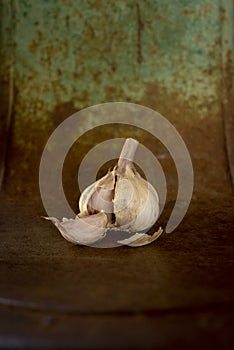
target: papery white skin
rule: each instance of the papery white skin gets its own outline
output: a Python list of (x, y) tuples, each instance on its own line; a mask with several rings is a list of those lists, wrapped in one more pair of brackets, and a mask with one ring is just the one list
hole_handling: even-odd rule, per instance
[(86, 245), (97, 242), (105, 237), (107, 229), (106, 228), (108, 220), (106, 215), (104, 212), (100, 212), (100, 213), (80, 219), (78, 216), (74, 219), (63, 218), (62, 222), (55, 218), (49, 217), (51, 218), (45, 217), (45, 219), (52, 221), (59, 230), (62, 236), (67, 240), (74, 244)]
[(127, 245), (133, 247), (138, 247), (150, 244), (151, 243), (155, 240), (159, 238), (159, 237), (163, 232), (162, 228), (160, 226), (159, 230), (152, 235), (150, 235), (143, 233), (137, 233), (129, 238), (122, 240), (121, 240), (117, 242), (124, 245)]

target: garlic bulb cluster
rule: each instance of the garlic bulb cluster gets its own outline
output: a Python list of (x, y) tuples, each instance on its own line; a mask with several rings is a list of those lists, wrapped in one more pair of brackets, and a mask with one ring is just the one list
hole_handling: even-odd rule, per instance
[(80, 212), (75, 219), (68, 219), (64, 218), (62, 222), (55, 218), (46, 218), (53, 222), (60, 231), (63, 237), (73, 243), (80, 244), (90, 244), (98, 241), (104, 238), (108, 230), (117, 230), (130, 232), (135, 234), (129, 238), (118, 242), (118, 243), (133, 246), (140, 246), (151, 243), (153, 240), (157, 239), (162, 232), (161, 228), (152, 236), (145, 233), (137, 233), (140, 231), (145, 231), (152, 227), (158, 218), (159, 214), (159, 200), (157, 192), (151, 184), (141, 177), (141, 176), (136, 170), (133, 163), (134, 157), (138, 144), (136, 140), (129, 138), (126, 141), (121, 152), (117, 165), (103, 177), (85, 189), (80, 198), (79, 203)]

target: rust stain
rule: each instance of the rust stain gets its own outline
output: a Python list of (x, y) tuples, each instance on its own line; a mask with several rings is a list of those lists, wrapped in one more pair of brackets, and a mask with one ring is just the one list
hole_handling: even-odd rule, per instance
[(233, 101), (232, 97), (233, 87), (233, 72), (234, 74), (232, 55), (232, 51), (230, 50), (228, 50), (226, 54), (226, 63), (224, 69), (225, 72), (224, 77), (225, 90), (226, 96), (226, 100), (234, 102)]
[(203, 5), (205, 6), (199, 11), (201, 13), (199, 13), (201, 17), (206, 17), (210, 15), (212, 13), (213, 7), (211, 4), (207, 3)]
[(222, 6), (220, 6), (220, 19), (222, 24), (224, 24), (228, 22), (228, 20), (225, 8)]
[(184, 14), (187, 15), (192, 15), (196, 13), (196, 10), (195, 9), (191, 9), (185, 8), (183, 11)]
[(136, 6), (137, 18), (137, 61), (140, 65), (141, 64), (143, 60), (142, 51), (142, 31), (144, 27), (144, 25), (141, 18), (141, 13), (139, 4), (137, 2)]
[(59, 125), (62, 122), (68, 117), (78, 111), (75, 107), (73, 101), (69, 101), (69, 102), (58, 104), (60, 105), (57, 105), (52, 115), (53, 121), (55, 126)]
[(198, 10), (195, 8), (184, 8), (183, 10), (183, 14), (187, 16), (199, 14), (199, 16), (203, 17), (207, 17), (208, 16), (212, 13), (213, 7), (212, 5), (207, 3), (208, 4), (204, 4), (204, 7), (203, 7)]
[(232, 180), (234, 190), (234, 137), (233, 139), (234, 131), (234, 96), (233, 79), (233, 75), (234, 71), (233, 64), (232, 51), (228, 50), (226, 54), (226, 59), (224, 65), (223, 83), (224, 87), (223, 111), (224, 119), (225, 134), (226, 144), (226, 151), (229, 162), (229, 173)]

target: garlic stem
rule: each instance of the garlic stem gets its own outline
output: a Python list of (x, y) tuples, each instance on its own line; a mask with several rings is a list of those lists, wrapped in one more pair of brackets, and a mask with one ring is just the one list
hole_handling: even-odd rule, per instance
[(135, 156), (136, 150), (138, 146), (139, 142), (131, 138), (128, 138), (125, 142), (122, 149), (118, 162), (117, 167), (119, 172), (125, 172), (126, 164), (131, 164), (133, 161)]

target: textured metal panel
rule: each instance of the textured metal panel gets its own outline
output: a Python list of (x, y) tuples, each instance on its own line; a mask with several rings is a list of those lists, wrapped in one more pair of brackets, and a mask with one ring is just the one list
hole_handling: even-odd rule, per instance
[(229, 166), (233, 184), (234, 186), (234, 73), (233, 75), (234, 69), (234, 7), (233, 0), (223, 0), (221, 9), (222, 27), (222, 50), (223, 72), (223, 82), (224, 94), (223, 98), (224, 120), (226, 142), (227, 152), (229, 162)]
[(11, 122), (13, 105), (13, 90), (14, 62), (14, 48), (12, 38), (13, 40), (14, 26), (14, 18), (12, 15), (12, 6), (11, 2), (5, 3), (1, 0), (0, 1), (0, 19), (5, 18), (0, 23), (0, 90), (0, 138), (1, 142), (0, 163), (0, 188), (1, 188), (3, 180), (5, 168), (6, 155), (6, 151), (8, 143), (8, 139)]
[[(196, 175), (195, 192), (196, 197), (223, 195), (231, 195), (230, 179), (227, 171), (222, 114), (223, 99), (222, 54), (222, 13), (221, 0), (209, 1), (196, 0), (158, 1), (149, 0), (142, 2), (132, 1), (72, 1), (64, 0), (38, 1), (24, 0), (8, 2), (3, 0), (3, 13), (10, 7), (16, 24), (13, 35), (15, 47), (14, 84), (16, 93), (14, 101), (14, 122), (7, 174), (7, 188), (14, 193), (32, 193), (36, 191), (37, 171), (41, 152), (48, 136), (55, 126), (72, 112), (93, 104), (112, 101), (129, 101), (139, 103), (156, 109), (167, 117), (178, 129), (187, 144), (192, 155)], [(91, 148), (98, 139), (98, 134), (92, 134), (92, 137), (82, 143)], [(107, 128), (104, 138), (111, 135), (123, 136), (122, 132)], [(139, 132), (135, 134), (150, 145), (147, 136)], [(170, 173), (171, 166), (166, 159), (164, 162)], [(176, 186), (176, 176), (170, 182)], [(8, 22), (3, 20), (7, 33)], [(155, 153), (162, 154), (163, 150), (159, 148)]]

